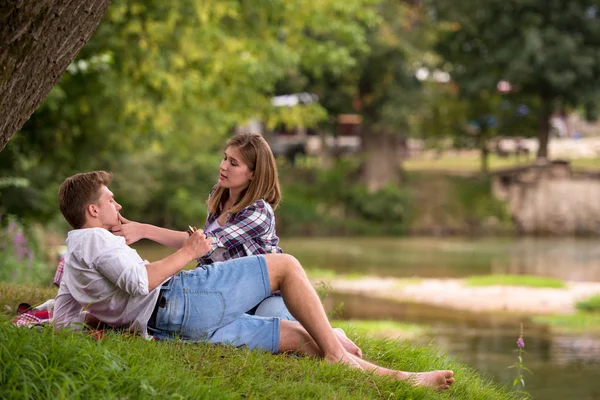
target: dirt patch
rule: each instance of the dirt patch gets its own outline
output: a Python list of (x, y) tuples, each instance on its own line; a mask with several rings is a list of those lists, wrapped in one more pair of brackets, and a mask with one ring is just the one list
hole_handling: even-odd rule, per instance
[(513, 286), (502, 286), (498, 285), (482, 287), (471, 287), (465, 285), (464, 280), (458, 279), (423, 279), (417, 282), (400, 279), (368, 277), (360, 280), (351, 280), (335, 279), (328, 282), (335, 292), (349, 293), (375, 297), (428, 304), (455, 309), (476, 312), (493, 312), (497, 311), (506, 312), (525, 313), (531, 315), (562, 314), (574, 313), (576, 303), (594, 295), (600, 294), (600, 283), (592, 282), (566, 282), (567, 287), (562, 289), (546, 288), (536, 288)]

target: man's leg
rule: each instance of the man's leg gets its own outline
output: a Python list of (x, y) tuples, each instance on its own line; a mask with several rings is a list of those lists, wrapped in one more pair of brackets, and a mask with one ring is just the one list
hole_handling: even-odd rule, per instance
[[(348, 357), (352, 358), (362, 369), (369, 371), (381, 376), (388, 376), (395, 379), (402, 380), (406, 380), (417, 386), (424, 386), (431, 387), (439, 391), (448, 389), (454, 381), (453, 372), (448, 370), (443, 370), (426, 372), (414, 373), (383, 368), (350, 354)], [(280, 352), (293, 352), (306, 355), (323, 357), (323, 354), (319, 347), (304, 328), (299, 324), (294, 321), (280, 321)]]

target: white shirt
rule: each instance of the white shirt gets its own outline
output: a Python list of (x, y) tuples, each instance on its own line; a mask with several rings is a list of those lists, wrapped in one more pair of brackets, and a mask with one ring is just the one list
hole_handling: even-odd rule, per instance
[[(147, 337), (147, 324), (156, 303), (160, 290), (160, 286), (149, 292), (146, 265), (148, 261), (143, 260), (134, 249), (127, 246), (123, 237), (116, 236), (102, 228), (89, 228), (69, 231), (67, 239), (67, 253), (65, 257), (64, 274), (56, 299), (54, 313), (54, 323), (58, 328), (75, 323), (82, 323), (84, 318), (81, 311), (86, 311), (106, 324), (117, 327), (126, 327)], [(80, 325), (73, 326), (76, 330)]]

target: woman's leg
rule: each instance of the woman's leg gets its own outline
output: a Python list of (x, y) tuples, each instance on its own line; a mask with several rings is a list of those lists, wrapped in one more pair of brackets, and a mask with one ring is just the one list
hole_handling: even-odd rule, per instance
[[(283, 320), (292, 321), (296, 321), (288, 310), (281, 295), (277, 294), (269, 297), (262, 301), (256, 309), (251, 315), (254, 315), (264, 317), (277, 317)], [(334, 333), (346, 351), (360, 358), (362, 357), (362, 351), (357, 345), (348, 338), (343, 330), (339, 328), (334, 328)]]

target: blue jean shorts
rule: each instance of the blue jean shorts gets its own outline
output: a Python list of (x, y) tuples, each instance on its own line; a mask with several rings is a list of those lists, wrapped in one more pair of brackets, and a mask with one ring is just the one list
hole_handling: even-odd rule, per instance
[(160, 339), (177, 337), (189, 341), (204, 341), (212, 343), (221, 343), (260, 349), (275, 353), (279, 351), (280, 327), (280, 319), (276, 317), (265, 317), (250, 315), (245, 312), (254, 307), (271, 294), (268, 273), (264, 256), (250, 256), (223, 262), (218, 262), (191, 270), (178, 273), (162, 286), (158, 302), (154, 326), (149, 326), (148, 330), (150, 334)]

